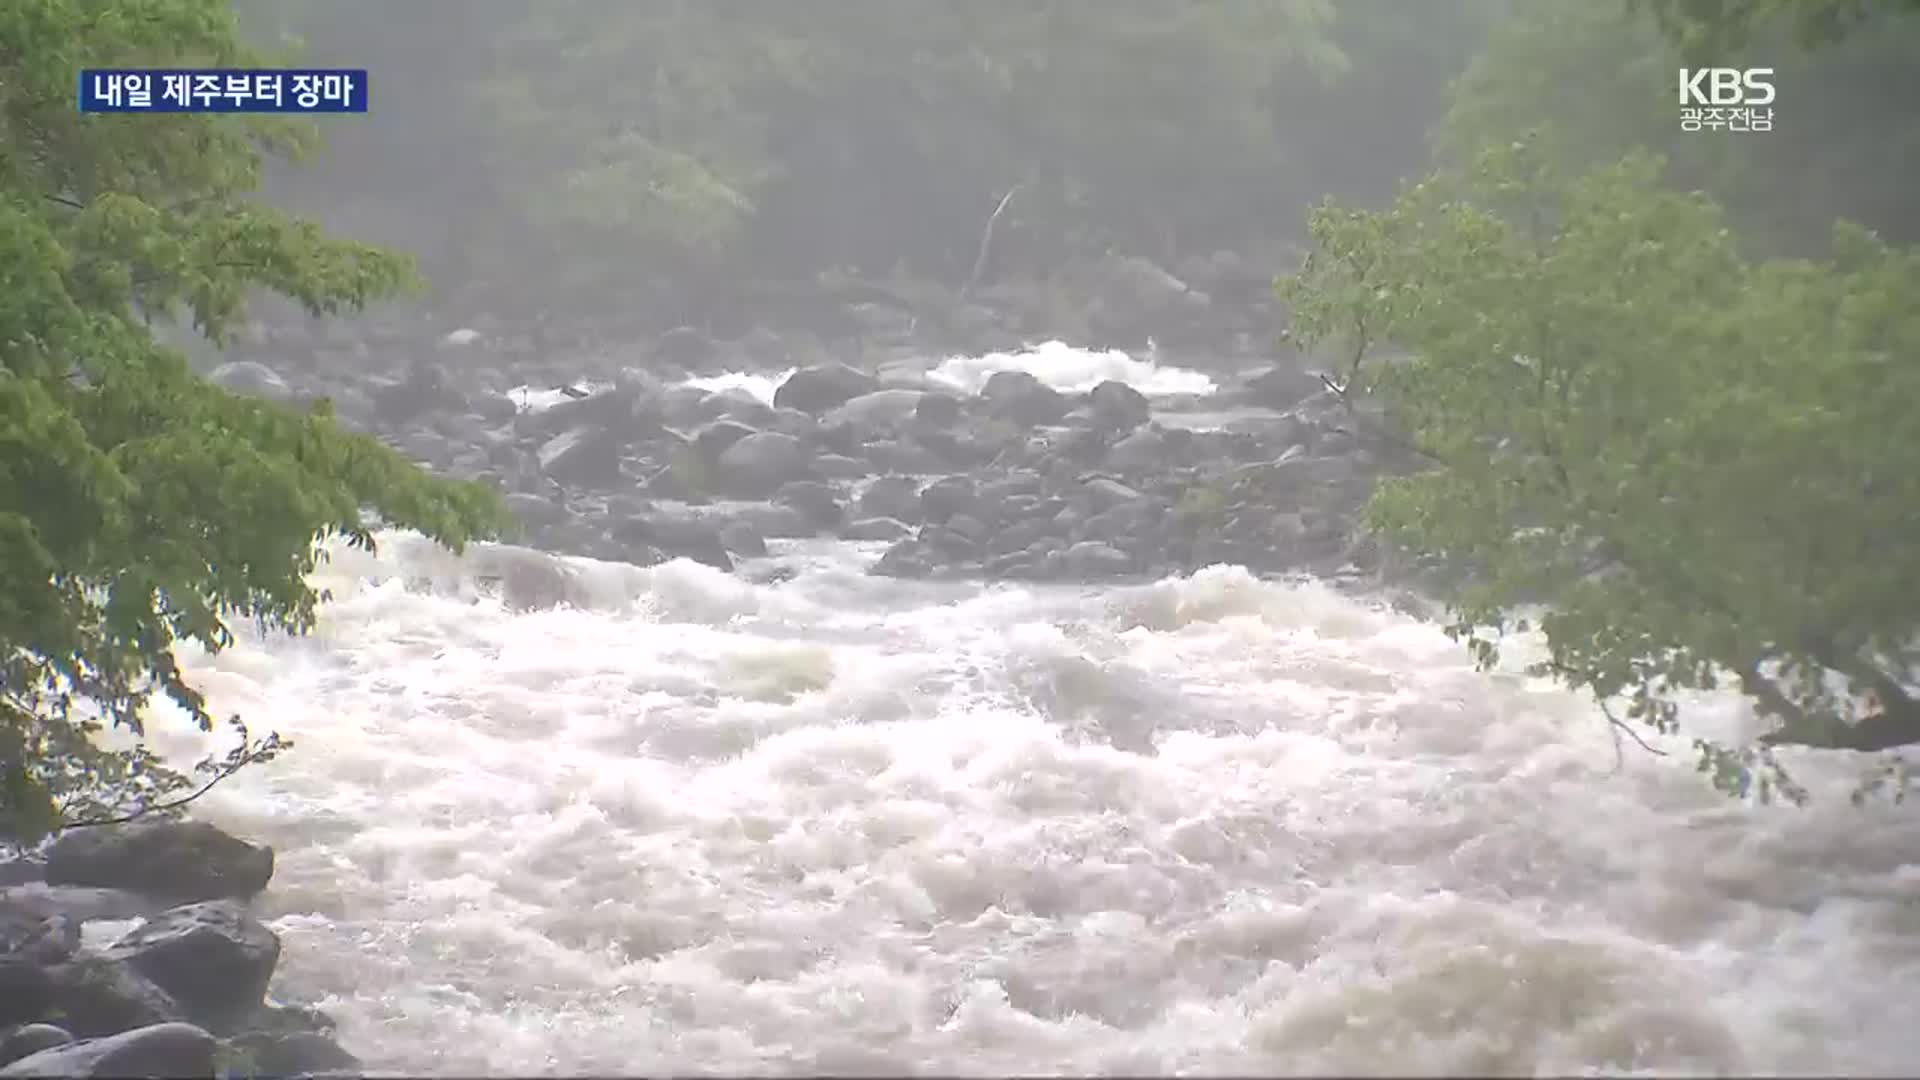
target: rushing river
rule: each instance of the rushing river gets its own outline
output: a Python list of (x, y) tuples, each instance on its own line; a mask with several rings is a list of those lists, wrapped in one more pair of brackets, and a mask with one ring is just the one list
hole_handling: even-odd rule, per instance
[[(1809, 809), (1741, 807), (1709, 791), (1678, 739), (1661, 759), (1629, 747), (1620, 768), (1603, 718), (1582, 698), (1514, 674), (1479, 674), (1437, 628), (1317, 583), (1260, 582), (1228, 566), (1156, 583), (1096, 588), (908, 583), (865, 576), (876, 548), (825, 542), (786, 545), (738, 577), (681, 561), (649, 569), (567, 559), (573, 603), (524, 611), (482, 581), (545, 556), (496, 549), (459, 560), (409, 535), (386, 535), (379, 557), (341, 550), (319, 576), (336, 596), (310, 640), (246, 640), (191, 667), (216, 704), (297, 738), (296, 750), (207, 797), (211, 816), (280, 850), (266, 913), (286, 943), (278, 987), (341, 1018), (344, 1041), (377, 1069), (439, 1073), (1373, 1073), (1641, 1071), (1912, 1074), (1920, 1065), (1920, 835), (1910, 809), (1848, 805), (1859, 761), (1832, 755), (1800, 765), (1818, 798)], [(1736, 734), (1752, 721), (1736, 698), (1703, 696), (1688, 714), (1705, 731)]]

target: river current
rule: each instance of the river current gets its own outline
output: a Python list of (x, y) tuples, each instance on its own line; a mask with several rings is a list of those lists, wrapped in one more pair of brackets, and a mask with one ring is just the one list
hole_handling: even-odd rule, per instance
[[(1680, 738), (1618, 757), (1601, 713), (1580, 697), (1511, 671), (1480, 674), (1437, 627), (1318, 581), (1260, 581), (1231, 566), (1157, 582), (1098, 587), (914, 583), (864, 575), (878, 548), (830, 541), (787, 543), (733, 577), (683, 560), (647, 569), (484, 546), (459, 559), (411, 535), (387, 533), (377, 556), (339, 549), (317, 577), (335, 595), (310, 639), (245, 638), (220, 656), (187, 658), (215, 707), (296, 738), (295, 750), (214, 790), (205, 813), (278, 849), (278, 872), (262, 907), (285, 944), (276, 988), (340, 1017), (343, 1041), (381, 1071), (452, 1073), (1560, 1073), (1586, 1071), (1910, 1074), (1920, 1066), (1920, 840), (1911, 809), (1848, 804), (1861, 762), (1843, 754), (1794, 759), (1817, 798), (1807, 809), (1739, 806), (1709, 790)], [(502, 566), (561, 566), (569, 602), (528, 607), (496, 586)], [(1687, 712), (1698, 731), (1738, 736), (1753, 720), (1738, 698), (1702, 695)], [(156, 721), (165, 748), (190, 755), (199, 741)], [(955, 386), (982, 379), (980, 364), (944, 367)]]

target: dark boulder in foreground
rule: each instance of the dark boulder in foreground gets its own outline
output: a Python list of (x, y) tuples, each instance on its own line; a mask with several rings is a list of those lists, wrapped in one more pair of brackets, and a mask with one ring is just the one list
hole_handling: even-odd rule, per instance
[(92, 886), (121, 889), (179, 902), (254, 896), (265, 888), (274, 870), (274, 854), (271, 848), (242, 841), (209, 824), (196, 822), (162, 822), (124, 827), (76, 830), (65, 833), (48, 849), (46, 879), (50, 884)]
[(215, 900), (177, 907), (164, 912), (122, 938), (107, 952), (110, 957), (125, 962), (173, 997), (191, 1017), (212, 1022), (239, 1017), (260, 1007), (280, 952), (279, 937), (232, 900)]
[(169, 1022), (140, 1027), (109, 1036), (66, 1043), (28, 1055), (0, 1069), (0, 1077), (59, 1077), (164, 1078), (213, 1077), (216, 1073), (217, 1039), (205, 1030), (187, 1023)]
[(73, 1035), (58, 1026), (42, 1023), (29, 1023), (13, 1029), (0, 1038), (0, 1067), (45, 1050), (75, 1042)]
[[(163, 822), (122, 828), (72, 831), (50, 848), (48, 876), (56, 882), (112, 882), (115, 886), (30, 882), (0, 888), (0, 1076), (163, 1077), (234, 1075), (343, 1078), (361, 1075), (361, 1063), (334, 1040), (334, 1021), (316, 1009), (267, 1003), (265, 996), (280, 953), (279, 937), (251, 914), (242, 898), (263, 889), (272, 871), (272, 852), (202, 823)], [(145, 919), (107, 949), (87, 945), (80, 932), (83, 924)], [(212, 897), (180, 904), (182, 894)]]
[(64, 963), (43, 969), (48, 981), (46, 995), (32, 1009), (34, 1019), (54, 1022), (82, 1037), (108, 1035), (134, 1028), (185, 1018), (184, 1008), (151, 980), (117, 960), (85, 950)]

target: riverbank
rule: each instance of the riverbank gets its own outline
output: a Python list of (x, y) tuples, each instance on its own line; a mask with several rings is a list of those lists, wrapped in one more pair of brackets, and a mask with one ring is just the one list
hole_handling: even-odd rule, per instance
[(207, 823), (175, 821), (71, 830), (36, 855), (0, 862), (0, 1077), (214, 1076), (343, 1078), (361, 1075), (361, 1061), (334, 1041), (334, 1021), (318, 1009), (271, 1000), (266, 994), (280, 956), (280, 936), (252, 914), (251, 902), (272, 880), (273, 849), (236, 838)]

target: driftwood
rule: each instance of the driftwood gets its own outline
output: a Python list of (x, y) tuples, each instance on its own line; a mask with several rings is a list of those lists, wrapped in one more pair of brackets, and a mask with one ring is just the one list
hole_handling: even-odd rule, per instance
[(968, 299), (983, 277), (989, 258), (994, 229), (1013, 197), (1024, 185), (1017, 183), (1007, 190), (986, 222), (975, 262), (969, 277), (959, 292), (959, 300), (962, 304)]

